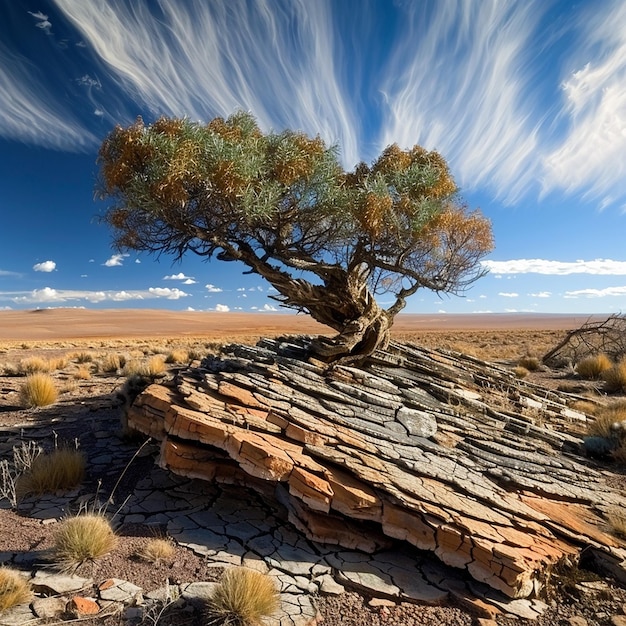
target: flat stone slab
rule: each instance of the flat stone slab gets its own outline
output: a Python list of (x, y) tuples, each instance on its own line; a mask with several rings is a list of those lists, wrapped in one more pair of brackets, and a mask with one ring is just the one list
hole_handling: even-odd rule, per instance
[[(137, 399), (129, 413), (130, 426), (161, 441), (159, 464), (179, 476), (202, 481), (213, 488), (234, 484), (258, 492), (263, 499), (277, 493), (291, 523), (313, 543), (337, 552), (346, 547), (377, 553), (400, 540), (432, 555), (458, 571), (513, 601), (538, 593), (550, 569), (562, 563), (575, 563), (582, 549), (592, 550), (626, 577), (626, 544), (607, 532), (606, 514), (610, 508), (626, 506), (626, 498), (584, 458), (580, 439), (568, 433), (567, 395), (535, 388), (502, 368), (461, 355), (393, 344), (388, 352), (375, 354), (360, 368), (336, 366), (329, 370), (316, 361), (307, 361), (306, 338), (263, 340), (257, 347), (230, 345), (221, 357), (205, 359), (199, 367), (179, 371), (172, 383), (149, 386)], [(205, 523), (194, 522), (199, 512), (179, 523), (172, 509), (171, 533), (178, 541), (222, 562), (234, 563), (249, 550), (285, 575), (313, 580), (308, 557), (291, 558), (273, 534), (271, 523), (238, 516), (245, 504), (225, 499), (219, 506), (214, 502)], [(395, 598), (436, 603), (450, 590), (444, 583), (435, 584), (416, 561), (414, 571), (398, 563), (361, 569), (337, 568), (337, 582), (359, 588), (379, 587), (379, 593)], [(228, 536), (228, 544), (220, 546), (218, 536)]]

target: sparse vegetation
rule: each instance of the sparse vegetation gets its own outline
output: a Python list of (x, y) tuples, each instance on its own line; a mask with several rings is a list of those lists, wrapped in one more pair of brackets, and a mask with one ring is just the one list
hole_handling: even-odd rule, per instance
[(86, 365), (81, 365), (74, 371), (73, 376), (76, 380), (89, 380), (91, 377), (91, 370)]
[(517, 365), (513, 370), (513, 372), (517, 379), (522, 379), (529, 375), (529, 371), (527, 368), (520, 365)]
[(19, 365), (19, 369), (22, 374), (32, 374), (40, 372), (45, 373), (50, 371), (50, 362), (40, 357), (29, 357), (20, 361)]
[(103, 372), (108, 373), (115, 373), (122, 369), (126, 362), (125, 356), (121, 354), (117, 353), (107, 353), (100, 361), (100, 367)]
[(603, 373), (612, 368), (613, 363), (609, 357), (603, 353), (601, 353), (583, 358), (577, 363), (576, 368), (578, 375), (587, 380), (599, 380), (603, 375)]
[(526, 356), (519, 359), (517, 365), (523, 368), (530, 372), (538, 371), (541, 367), (541, 363), (537, 357), (530, 356)]
[(58, 390), (53, 379), (50, 375), (42, 373), (36, 373), (28, 376), (19, 391), (20, 403), (23, 407), (28, 408), (47, 406), (56, 402), (58, 395)]
[(92, 513), (89, 513), (67, 518), (60, 523), (54, 535), (53, 553), (55, 561), (59, 568), (66, 571), (74, 570), (85, 562), (97, 560), (113, 550), (117, 543), (117, 538), (108, 519), (103, 515)]
[(169, 364), (180, 364), (188, 362), (190, 358), (188, 350), (180, 349), (174, 349), (169, 352), (165, 358), (165, 362)]
[(159, 563), (171, 561), (173, 559), (175, 552), (175, 546), (171, 540), (164, 538), (155, 538), (148, 541), (148, 542), (137, 554), (138, 557), (151, 563)]
[(77, 448), (59, 447), (48, 453), (40, 454), (34, 458), (29, 467), (16, 480), (16, 493), (18, 500), (28, 495), (40, 495), (46, 493), (51, 493), (61, 490), (68, 490), (77, 487), (84, 478), (85, 468), (85, 460), (83, 455)]
[(605, 383), (605, 390), (610, 393), (621, 393), (626, 392), (626, 359), (623, 359), (613, 366), (607, 369), (602, 373), (602, 377)]
[(19, 571), (4, 567), (0, 567), (0, 613), (20, 604), (30, 601), (32, 594), (30, 585), (23, 575)]
[(277, 611), (280, 605), (280, 596), (273, 581), (268, 575), (243, 567), (237, 567), (226, 570), (220, 584), (207, 603), (207, 619), (209, 624), (217, 624), (229, 626), (257, 626), (262, 624), (264, 618), (269, 617)]

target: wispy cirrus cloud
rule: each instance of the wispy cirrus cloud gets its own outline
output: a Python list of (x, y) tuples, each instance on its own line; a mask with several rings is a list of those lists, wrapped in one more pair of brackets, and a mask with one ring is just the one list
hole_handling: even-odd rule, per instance
[(626, 148), (626, 46), (626, 5), (620, 0), (606, 3), (598, 12), (596, 4), (581, 15), (579, 26), (583, 33), (577, 52), (570, 61), (561, 86), (563, 102), (562, 117), (568, 125), (564, 138), (544, 158), (545, 175), (544, 184), (546, 190), (559, 188), (571, 193), (582, 191), (588, 196), (600, 200), (602, 207), (616, 199), (626, 197), (626, 163), (623, 158)]
[(591, 288), (569, 291), (565, 292), (564, 297), (569, 299), (574, 298), (593, 298), (616, 297), (622, 297), (626, 295), (626, 286), (617, 286), (611, 287), (600, 289)]
[(68, 290), (46, 287), (28, 292), (20, 292), (0, 291), (0, 300), (8, 300), (18, 304), (65, 303), (79, 301), (86, 301), (92, 303), (99, 303), (107, 301), (114, 302), (122, 302), (136, 300), (159, 299), (177, 300), (190, 295), (178, 289), (156, 288), (151, 287), (145, 290), (122, 290), (118, 291), (110, 290)]
[(533, 273), (547, 275), (589, 274), (598, 275), (626, 275), (626, 261), (619, 261), (608, 259), (597, 259), (589, 261), (581, 260), (569, 262), (540, 259), (514, 259), (516, 260), (497, 261), (487, 260), (482, 262), (483, 267), (496, 274), (507, 275)]
[(48, 18), (48, 16), (40, 11), (35, 12), (27, 11), (31, 16), (35, 18), (36, 21), (35, 26), (43, 30), (47, 33), (50, 34), (51, 29), (52, 25)]

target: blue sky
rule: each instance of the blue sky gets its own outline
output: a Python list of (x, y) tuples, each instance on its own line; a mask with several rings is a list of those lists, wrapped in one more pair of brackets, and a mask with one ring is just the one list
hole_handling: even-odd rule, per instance
[(496, 246), (485, 262), (491, 272), (461, 297), (439, 297), (425, 290), (410, 298), (407, 313), (459, 312), (611, 313), (626, 310), (626, 249), (624, 243), (626, 200), (626, 3), (621, 0), (211, 0), (99, 0), (0, 0), (0, 310), (57, 306), (263, 311), (277, 306), (262, 279), (242, 274), (243, 266), (187, 257), (179, 264), (141, 254), (120, 255), (110, 248), (110, 232), (96, 220), (106, 205), (93, 201), (98, 145), (115, 124), (130, 124), (140, 113), (148, 122), (163, 114), (205, 120), (241, 109), (252, 111), (264, 130), (299, 129), (339, 145), (345, 168), (374, 159), (386, 145), (395, 142), (405, 149), (417, 143), (443, 153), (469, 206), (479, 207), (492, 222)]

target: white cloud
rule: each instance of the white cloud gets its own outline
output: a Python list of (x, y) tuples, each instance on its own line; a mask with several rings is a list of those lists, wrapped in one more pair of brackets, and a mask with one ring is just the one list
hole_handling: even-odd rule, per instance
[(514, 298), (519, 297), (519, 294), (514, 292), (499, 292), (498, 295), (502, 297), (510, 298)]
[(33, 266), (33, 270), (39, 272), (53, 272), (56, 268), (56, 262), (49, 260), (39, 263), (38, 263)]
[(552, 295), (552, 293), (548, 291), (543, 291), (535, 293), (531, 293), (527, 294), (531, 297), (540, 298), (550, 298)]
[(546, 259), (515, 259), (517, 260), (497, 261), (486, 260), (482, 262), (483, 267), (499, 274), (517, 274), (534, 273), (548, 275), (589, 274), (600, 275), (626, 275), (626, 261), (619, 261), (607, 259), (596, 259), (591, 261), (579, 260), (571, 262), (544, 260)]
[(602, 289), (597, 289), (591, 288), (571, 291), (567, 291), (564, 295), (565, 298), (594, 298), (613, 297), (618, 296), (622, 297), (626, 295), (626, 286), (618, 286), (616, 287), (610, 287)]
[(172, 289), (168, 288), (160, 288), (150, 287), (148, 290), (151, 295), (152, 293), (155, 297), (171, 299), (175, 300), (190, 295), (182, 291), (177, 288)]
[(601, 207), (615, 202), (617, 198), (626, 196), (626, 165), (623, 156), (626, 151), (626, 91), (624, 87), (626, 80), (626, 6), (622, 1), (606, 2), (600, 10), (596, 5), (581, 14), (578, 25), (583, 35), (578, 42), (576, 54), (569, 61), (566, 74), (561, 85), (563, 102), (563, 117), (567, 127), (566, 134), (556, 147), (544, 158), (544, 188), (562, 189), (569, 193), (580, 192), (599, 201)]
[(181, 272), (177, 274), (167, 275), (163, 277), (163, 280), (186, 280), (190, 278), (191, 277), (187, 277), (184, 273)]
[(196, 283), (197, 281), (192, 278), (186, 278), (188, 279), (184, 280), (182, 284), (187, 285), (197, 284)]
[(223, 289), (215, 286), (211, 284), (206, 284), (205, 287), (209, 293), (219, 293), (223, 292)]
[(217, 304), (215, 308), (215, 311), (218, 312), (229, 312), (230, 310), (229, 306), (228, 306), (224, 304)]
[(130, 254), (114, 254), (106, 261), (102, 264), (107, 267), (111, 267), (122, 266), (124, 258), (128, 257)]
[(40, 11), (34, 12), (28, 11), (29, 14), (34, 17), (37, 21), (35, 26), (43, 30), (49, 34), (51, 30), (52, 25), (48, 18), (48, 15), (44, 14)]
[(272, 305), (265, 303), (262, 309), (264, 311), (270, 312), (274, 312), (278, 311), (278, 309)]
[(22, 275), (17, 272), (16, 272), (5, 270), (0, 269), (0, 277), (4, 276), (9, 277), (18, 277)]
[(189, 295), (182, 291), (174, 289), (150, 288), (146, 290), (101, 291), (53, 289), (49, 286), (29, 292), (0, 292), (0, 298), (10, 300), (16, 303), (34, 304), (41, 303), (61, 303), (82, 300), (94, 303), (107, 301), (116, 302), (162, 298), (171, 299), (178, 299)]

